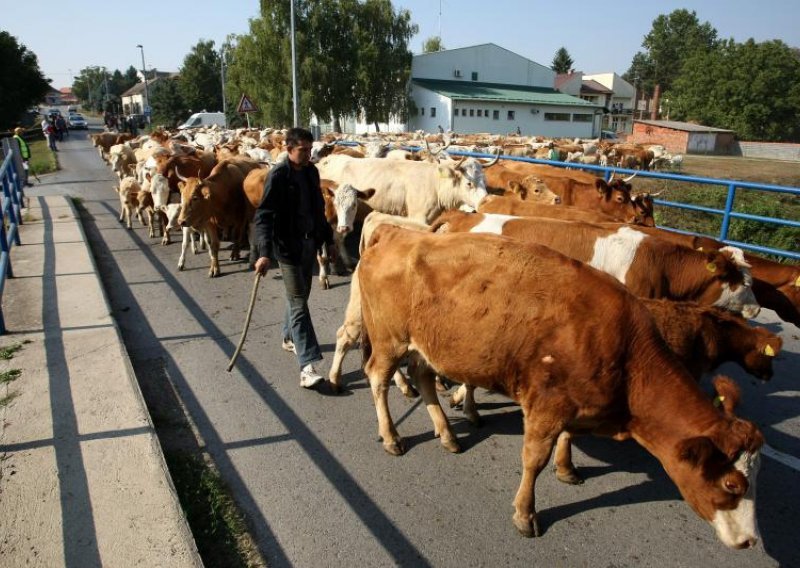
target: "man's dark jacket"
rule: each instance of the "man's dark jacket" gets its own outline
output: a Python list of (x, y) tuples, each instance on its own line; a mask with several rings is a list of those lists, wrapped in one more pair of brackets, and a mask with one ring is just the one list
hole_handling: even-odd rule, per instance
[[(265, 257), (289, 264), (301, 264), (302, 236), (297, 225), (299, 210), (299, 189), (291, 180), (291, 165), (287, 159), (270, 170), (266, 181), (263, 195), (254, 217), (255, 243), (259, 257)], [(325, 204), (321, 193), (319, 172), (312, 163), (304, 168), (311, 194), (309, 200), (314, 227), (312, 237), (318, 250), (323, 244), (333, 244), (333, 231), (325, 216)]]

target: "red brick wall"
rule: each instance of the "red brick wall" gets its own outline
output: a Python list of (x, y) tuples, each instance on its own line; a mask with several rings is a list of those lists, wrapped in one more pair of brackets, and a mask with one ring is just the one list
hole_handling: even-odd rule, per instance
[(638, 123), (634, 123), (632, 136), (627, 141), (643, 144), (659, 144), (665, 146), (668, 152), (673, 153), (685, 153), (688, 145), (688, 133), (684, 131)]

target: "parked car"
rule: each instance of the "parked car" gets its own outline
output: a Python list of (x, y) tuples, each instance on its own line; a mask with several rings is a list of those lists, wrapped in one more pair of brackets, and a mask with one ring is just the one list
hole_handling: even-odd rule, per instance
[(70, 115), (71, 114), (77, 113), (77, 106), (71, 105), (69, 107), (68, 105), (67, 111)]
[(226, 127), (226, 118), (223, 112), (201, 112), (191, 115), (186, 121), (186, 122), (178, 126), (179, 129), (184, 129), (204, 127), (215, 125)]
[(612, 142), (616, 142), (620, 140), (619, 139), (616, 134), (616, 132), (609, 130), (602, 130), (601, 132), (600, 139), (603, 140), (607, 140)]
[(69, 115), (68, 122), (68, 127), (71, 129), (88, 129), (88, 123), (83, 116), (79, 114), (74, 113)]

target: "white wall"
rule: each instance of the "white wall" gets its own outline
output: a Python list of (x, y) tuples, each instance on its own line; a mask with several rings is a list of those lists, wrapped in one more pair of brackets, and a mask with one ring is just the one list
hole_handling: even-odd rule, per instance
[[(534, 135), (552, 137), (579, 138), (592, 138), (597, 132), (597, 119), (594, 115), (594, 109), (588, 109), (565, 106), (534, 106), (529, 104), (468, 101), (454, 101), (452, 105), (452, 123), (449, 115), (439, 122), (439, 110), (435, 119), (429, 117), (431, 103), (438, 97), (450, 102), (446, 98), (419, 87), (414, 87), (415, 100), (426, 103), (425, 116), (412, 116), (409, 122), (409, 130), (421, 129), (430, 132), (436, 132), (440, 123), (445, 130), (449, 129), (462, 134), (485, 132), (492, 134), (507, 134), (516, 132), (518, 126), (523, 135)], [(545, 113), (564, 113), (569, 115), (570, 120), (566, 121), (545, 120)], [(573, 114), (593, 115), (590, 122), (572, 122)], [(514, 119), (508, 118), (508, 111), (513, 111)], [(466, 110), (466, 116), (462, 116), (462, 110)], [(449, 103), (446, 112), (451, 112)], [(490, 116), (484, 116), (488, 110)], [(493, 118), (497, 110), (497, 119)], [(480, 109), (481, 117), (477, 116)], [(537, 111), (532, 114), (531, 109)]]
[[(412, 131), (423, 129), (427, 132), (437, 132), (440, 125), (444, 130), (452, 129), (451, 120), (451, 113), (452, 103), (451, 99), (430, 90), (415, 85), (412, 89), (411, 97), (417, 107), (417, 113), (409, 117), (409, 130)], [(431, 108), (435, 109), (435, 117), (431, 117)]]
[[(418, 55), (413, 57), (411, 77), (472, 82), (472, 72), (478, 72), (477, 82), (496, 83), (554, 88), (556, 73), (548, 68), (505, 49), (493, 44), (482, 45)], [(457, 69), (460, 73), (460, 78), (453, 75)]]

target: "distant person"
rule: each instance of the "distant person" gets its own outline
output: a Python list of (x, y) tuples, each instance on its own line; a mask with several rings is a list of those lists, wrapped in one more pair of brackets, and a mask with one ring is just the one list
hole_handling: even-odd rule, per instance
[(137, 124), (137, 120), (135, 116), (131, 115), (128, 120), (128, 124), (130, 133), (134, 136), (138, 136)]
[(62, 115), (57, 115), (55, 119), (55, 127), (57, 132), (57, 136), (59, 141), (63, 141), (64, 137), (69, 135), (68, 129), (66, 121)]
[(30, 183), (28, 178), (29, 168), (29, 162), (31, 154), (30, 148), (22, 136), (24, 129), (20, 127), (14, 128), (14, 134), (13, 138), (17, 141), (19, 147), (20, 155), (23, 165), (22, 182), (25, 187), (32, 187), (33, 184)]
[(58, 152), (56, 144), (56, 132), (55, 127), (49, 118), (46, 117), (42, 119), (41, 125), (42, 131), (48, 143), (48, 148), (54, 152)]
[(554, 145), (552, 142), (548, 144), (549, 151), (548, 152), (548, 160), (555, 161), (559, 161), (560, 157), (560, 154), (558, 149), (554, 147)]
[(517, 125), (516, 132), (517, 136), (521, 136), (521, 128), (518, 126)]

